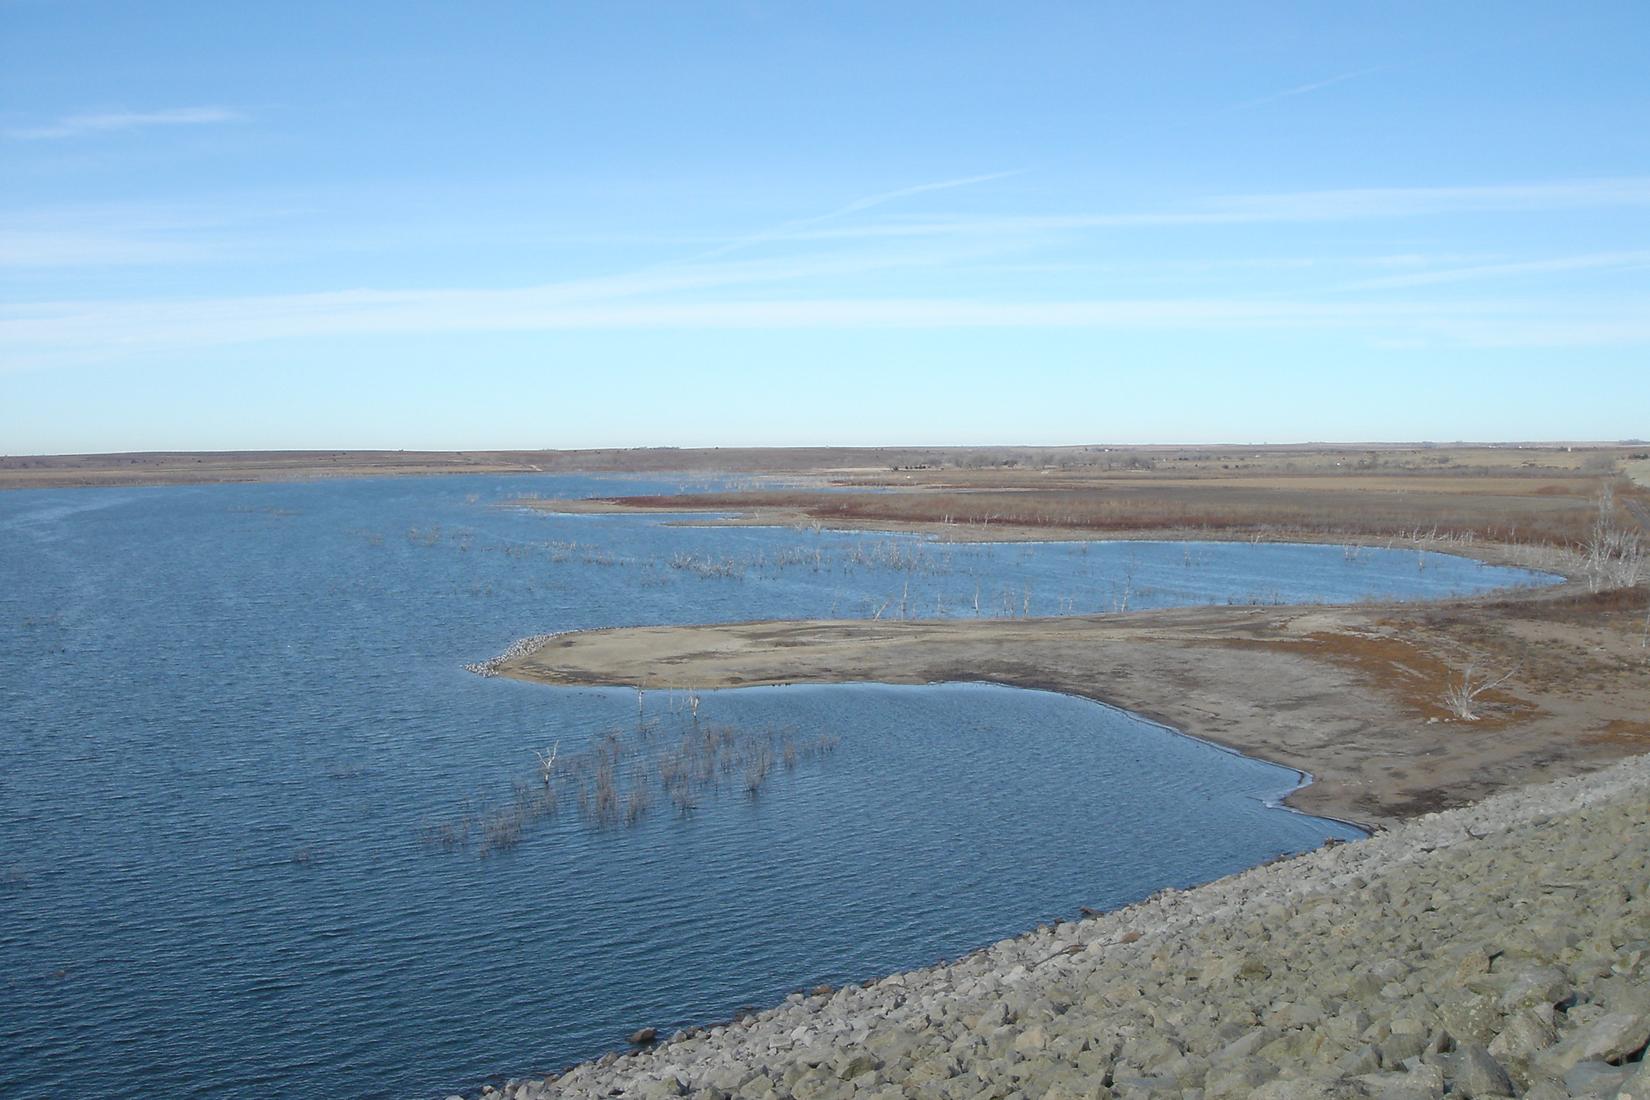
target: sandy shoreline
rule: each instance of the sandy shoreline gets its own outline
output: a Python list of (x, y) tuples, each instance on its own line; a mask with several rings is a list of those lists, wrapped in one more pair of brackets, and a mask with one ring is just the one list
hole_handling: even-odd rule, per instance
[[(1650, 658), (1635, 630), (1645, 590), (1595, 594), (1574, 583), (1441, 602), (1277, 607), (1207, 607), (1046, 619), (787, 621), (599, 630), (565, 634), (494, 665), (498, 675), (540, 683), (702, 689), (794, 683), (983, 681), (1073, 694), (1130, 710), (1189, 735), (1313, 775), (1314, 782), (1289, 796), (1293, 808), (1370, 826), (1472, 801), (1509, 786), (1581, 772), (1650, 746)], [(1461, 721), (1445, 706), (1444, 693), (1467, 666), (1512, 673), (1485, 701), (1479, 721)], [(1520, 549), (1478, 544), (1461, 548), (1478, 559), (1512, 564)]]

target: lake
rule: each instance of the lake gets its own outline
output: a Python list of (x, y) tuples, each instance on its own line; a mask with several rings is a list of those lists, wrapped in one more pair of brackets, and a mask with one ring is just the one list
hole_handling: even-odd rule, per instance
[[(904, 534), (670, 525), (664, 516), (552, 516), (509, 505), (515, 497), (670, 493), (715, 483), (541, 476), (371, 480), (0, 493), (0, 1095), (441, 1096), (498, 1075), (550, 1070), (621, 1045), (630, 1030), (709, 1022), (813, 984), (860, 980), (954, 956), (1047, 920), (1198, 883), (1356, 830), (1277, 807), (1301, 777), (1083, 699), (981, 684), (800, 686), (715, 692), (553, 688), (475, 676), (463, 669), (529, 634), (604, 626), (784, 618), (1050, 615), (1193, 604), (1425, 599), (1553, 579), (1417, 550), (1227, 543), (946, 544)], [(509, 843), (489, 843), (488, 822), (543, 790), (535, 752), (558, 754), (558, 811), (527, 814)], [(626, 812), (605, 817), (576, 807), (609, 746)], [(680, 798), (660, 770), (709, 738), (725, 746)], [(753, 795), (745, 775), (765, 751), (768, 765)]]

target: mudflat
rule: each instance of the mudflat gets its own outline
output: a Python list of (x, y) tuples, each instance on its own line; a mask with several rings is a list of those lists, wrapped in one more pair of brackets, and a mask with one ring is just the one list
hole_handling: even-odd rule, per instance
[[(1097, 448), (1053, 454), (958, 452), (912, 468), (837, 474), (835, 493), (759, 488), (705, 495), (536, 502), (542, 509), (593, 512), (715, 512), (671, 522), (810, 525), (918, 532), (958, 540), (1125, 538), (1291, 540), (1415, 546), (1564, 573), (1571, 581), (1549, 589), (1435, 603), (1269, 608), (1216, 607), (1035, 620), (778, 622), (602, 631), (558, 637), (498, 665), (500, 675), (549, 683), (704, 688), (797, 682), (981, 680), (1074, 693), (1143, 713), (1190, 734), (1310, 773), (1316, 780), (1289, 800), (1303, 810), (1374, 825), (1473, 801), (1499, 789), (1592, 768), (1650, 747), (1650, 583), (1643, 556), (1650, 529), (1650, 494), (1622, 473), (1644, 461), (1642, 447), (1506, 446), (1489, 447)], [(1478, 688), (1466, 714), (1449, 696)], [(1601, 573), (1596, 551), (1607, 542), (1616, 556)]]
[[(1572, 584), (1538, 592), (1427, 605), (1395, 603), (1334, 607), (1209, 607), (1085, 617), (1012, 620), (769, 622), (706, 626), (625, 628), (556, 636), (499, 664), (499, 675), (546, 683), (702, 689), (778, 683), (986, 681), (1069, 692), (1136, 711), (1195, 736), (1313, 774), (1314, 782), (1289, 798), (1299, 809), (1373, 826), (1474, 800), (1504, 787), (1579, 772), (1650, 747), (1650, 654), (1642, 635), (1647, 594), (1643, 588), (1596, 594)], [(1445, 697), (1470, 669), (1477, 678), (1508, 677), (1477, 699), (1475, 721), (1453, 714)]]

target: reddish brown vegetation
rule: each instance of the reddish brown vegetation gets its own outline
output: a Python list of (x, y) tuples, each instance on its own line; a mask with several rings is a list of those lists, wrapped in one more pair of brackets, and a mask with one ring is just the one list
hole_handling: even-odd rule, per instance
[(793, 512), (826, 524), (948, 524), (1105, 532), (1168, 531), (1227, 535), (1293, 533), (1362, 537), (1408, 537), (1417, 535), (1573, 546), (1586, 538), (1596, 515), (1596, 505), (1586, 490), (1596, 490), (1596, 479), (1565, 494), (1496, 492), (1456, 493), (1346, 490), (1327, 477), (1320, 487), (1304, 490), (1296, 486), (1272, 488), (1230, 484), (1215, 480), (1193, 485), (1107, 484), (1083, 488), (948, 491), (943, 489), (870, 493), (753, 492), (672, 497), (642, 496), (616, 499), (615, 503), (634, 508), (741, 512), (767, 510)]

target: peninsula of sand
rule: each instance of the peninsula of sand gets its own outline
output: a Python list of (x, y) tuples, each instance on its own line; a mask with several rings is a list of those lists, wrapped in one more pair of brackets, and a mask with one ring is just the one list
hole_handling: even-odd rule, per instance
[[(1297, 809), (1372, 826), (1467, 802), (1511, 785), (1584, 771), (1650, 746), (1650, 664), (1640, 634), (1642, 590), (1595, 592), (1582, 580), (1563, 585), (1446, 602), (1276, 607), (1206, 607), (1041, 619), (790, 621), (598, 630), (535, 638), (488, 665), (491, 674), (540, 683), (704, 689), (802, 682), (991, 682), (1072, 693), (1131, 710), (1195, 736), (1308, 773), (1314, 780), (1288, 798)], [(1461, 684), (1487, 685), (1466, 715), (1451, 700)]]

